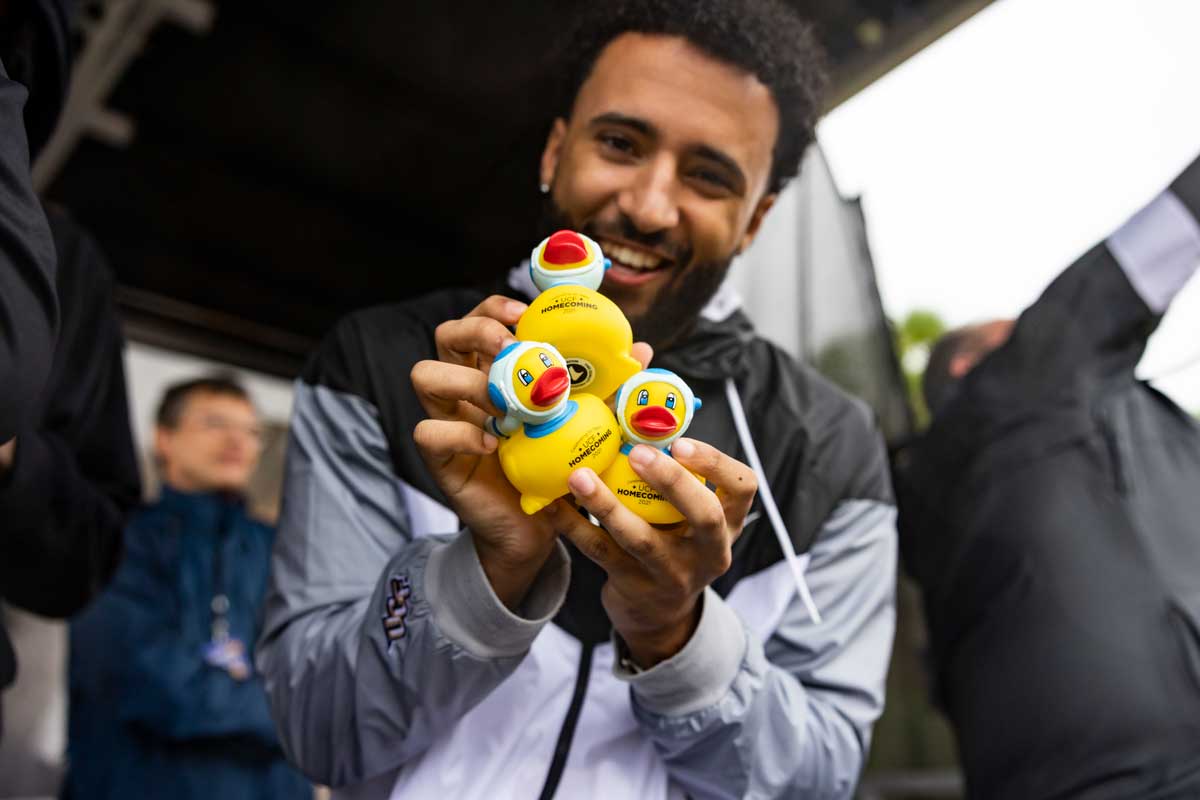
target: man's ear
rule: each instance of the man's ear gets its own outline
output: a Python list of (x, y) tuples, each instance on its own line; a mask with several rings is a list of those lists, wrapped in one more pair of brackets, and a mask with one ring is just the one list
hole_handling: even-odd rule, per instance
[(162, 464), (165, 460), (166, 454), (169, 447), (171, 432), (167, 429), (161, 426), (156, 426), (154, 434), (153, 453), (156, 463)]
[(555, 119), (549, 132), (540, 163), (540, 183), (547, 185), (553, 185), (554, 177), (556, 173), (565, 139), (567, 128), (566, 120), (560, 117)]
[(778, 193), (768, 193), (761, 198), (753, 211), (745, 233), (742, 238), (737, 251), (739, 255), (748, 248), (756, 236), (767, 213), (778, 199)]

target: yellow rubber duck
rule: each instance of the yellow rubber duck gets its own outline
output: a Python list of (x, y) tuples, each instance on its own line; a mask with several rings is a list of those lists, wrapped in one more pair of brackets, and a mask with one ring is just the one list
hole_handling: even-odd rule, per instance
[(502, 469), (510, 482), (521, 493), (521, 507), (528, 514), (534, 514), (557, 498), (569, 493), (567, 479), (576, 468), (589, 467), (600, 474), (616, 459), (620, 446), (620, 434), (615, 417), (602, 400), (593, 395), (582, 394), (572, 400), (564, 357), (551, 345), (539, 342), (516, 342), (498, 354), (489, 372), (488, 392), (491, 400), (504, 415), (502, 419), (490, 418), (485, 427), (500, 439), (498, 454)]
[[(669, 448), (689, 427), (695, 412), (703, 403), (679, 376), (668, 370), (652, 368), (640, 372), (622, 384), (616, 396), (616, 414), (624, 439), (617, 458), (600, 477), (622, 504), (651, 524), (673, 524), (683, 520), (683, 515), (667, 500), (636, 473), (629, 462), (628, 455), (636, 443), (655, 447), (670, 456)], [(692, 473), (702, 483), (703, 478)]]
[(631, 354), (633, 339), (629, 322), (613, 302), (597, 291), (608, 264), (599, 245), (587, 236), (570, 230), (561, 230), (541, 242), (531, 253), (530, 275), (540, 292), (519, 321), (516, 330), (518, 340), (550, 342), (565, 356), (573, 393), (585, 392), (607, 399), (622, 382), (641, 370), (641, 365)]

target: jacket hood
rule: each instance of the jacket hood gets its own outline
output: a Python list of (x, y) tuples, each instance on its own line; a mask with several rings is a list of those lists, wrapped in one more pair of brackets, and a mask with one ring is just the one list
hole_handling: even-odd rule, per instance
[(654, 366), (661, 366), (691, 378), (710, 380), (723, 380), (728, 377), (741, 377), (748, 365), (746, 351), (756, 337), (752, 322), (739, 308), (722, 319), (715, 319), (705, 316), (699, 317), (691, 332), (683, 341), (660, 353), (655, 353)]
[(23, 113), (32, 161), (48, 141), (56, 125), (65, 101), (74, 53), (71, 30), (77, 9), (77, 0), (33, 0), (24, 10), (13, 12), (18, 16), (0, 38), (0, 57), (10, 78), (24, 85), (30, 93)]

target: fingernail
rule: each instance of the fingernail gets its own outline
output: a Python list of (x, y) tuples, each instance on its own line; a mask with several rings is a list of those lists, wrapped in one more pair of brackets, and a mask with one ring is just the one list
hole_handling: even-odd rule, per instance
[(507, 303), (507, 310), (510, 315), (514, 316), (518, 316), (524, 313), (528, 307), (525, 303), (518, 301), (512, 300)]
[(585, 468), (574, 471), (569, 477), (568, 482), (569, 487), (574, 493), (582, 495), (589, 495), (595, 490), (595, 482), (592, 476), (591, 470)]
[(491, 434), (485, 432), (483, 435), (483, 444), (485, 449), (489, 452), (493, 450), (498, 444), (498, 439)]
[(636, 466), (645, 467), (652, 463), (656, 456), (654, 448), (639, 444), (632, 449), (629, 456), (629, 460)]
[(693, 456), (696, 449), (694, 443), (687, 439), (679, 439), (674, 444), (671, 449), (672, 454), (686, 458)]

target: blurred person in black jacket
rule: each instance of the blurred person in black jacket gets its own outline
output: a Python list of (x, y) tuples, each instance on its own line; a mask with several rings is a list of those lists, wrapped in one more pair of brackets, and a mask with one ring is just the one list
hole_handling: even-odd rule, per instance
[(924, 389), (935, 420), (923, 437), (897, 458), (895, 482), (900, 508), (901, 548), (905, 565), (922, 587), (939, 699), (955, 729), (971, 798), (1200, 798), (1200, 458), (1200, 424), (1134, 373), (1160, 317), (1200, 264), (1200, 161), (1195, 161), (1174, 183), (1104, 242), (1095, 246), (1061, 274), (1016, 322), (1000, 320), (950, 333), (933, 349)]
[[(67, 8), (61, 4), (39, 7), (17, 0), (0, 0), (0, 388), (0, 471), (12, 460), (17, 426), (33, 417), (36, 400), (49, 372), (58, 321), (58, 305), (55, 293), (55, 253), (47, 221), (31, 183), (31, 155), (47, 140), (66, 86)], [(36, 98), (29, 91), (35, 76), (40, 90)], [(63, 58), (40, 57), (57, 49)], [(33, 47), (34, 39), (46, 44)]]
[[(130, 428), (122, 358), (123, 341), (113, 306), (111, 274), (94, 242), (63, 211), (44, 212), (32, 190), (28, 153), (35, 154), (48, 139), (64, 98), (71, 54), (68, 33), (74, 4), (64, 0), (0, 1), (0, 59), (6, 72), (0, 79), (0, 233), (0, 318), (5, 326), (3, 340), (20, 346), (0, 350), (1, 393), (0, 448), (0, 599), (43, 616), (66, 617), (82, 608), (111, 575), (118, 560), (124, 515), (138, 501), (140, 486)], [(0, 625), (0, 688), (12, 683), (17, 664), (7, 634)], [(46, 327), (59, 329), (53, 349), (47, 347)]]

